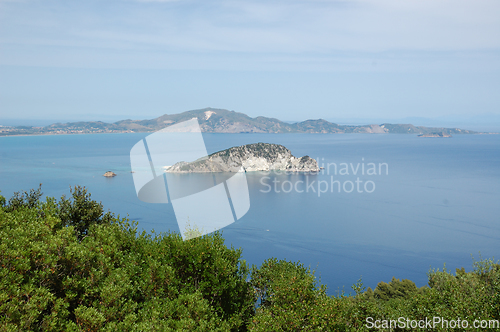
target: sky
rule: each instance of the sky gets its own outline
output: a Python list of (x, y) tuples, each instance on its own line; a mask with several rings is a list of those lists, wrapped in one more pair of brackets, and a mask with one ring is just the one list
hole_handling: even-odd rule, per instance
[(500, 0), (244, 0), (211, 1), (189, 0), (0, 0), (0, 124), (33, 124), (86, 120), (116, 121), (122, 119), (147, 119), (162, 115), (209, 107), (228, 109), (254, 116), (263, 115), (289, 121), (323, 118), (340, 123), (391, 119), (436, 120), (462, 122), (500, 123)]

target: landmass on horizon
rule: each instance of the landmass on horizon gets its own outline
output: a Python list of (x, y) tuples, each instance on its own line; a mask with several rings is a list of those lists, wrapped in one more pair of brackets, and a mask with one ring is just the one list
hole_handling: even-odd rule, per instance
[(57, 123), (42, 127), (26, 126), (9, 127), (0, 125), (0, 136), (23, 135), (70, 134), (115, 133), (150, 132), (157, 131), (171, 125), (192, 119), (197, 118), (202, 132), (213, 133), (374, 133), (388, 133), (425, 135), (439, 132), (447, 135), (458, 134), (480, 134), (480, 132), (456, 128), (443, 128), (416, 126), (409, 124), (392, 124), (388, 123), (363, 125), (340, 125), (323, 119), (309, 120), (293, 123), (288, 123), (275, 118), (260, 116), (252, 118), (243, 113), (223, 109), (206, 108), (175, 114), (166, 114), (150, 120), (123, 120), (112, 123), (108, 123), (100, 121)]
[(443, 132), (438, 132), (434, 133), (430, 133), (422, 134), (418, 135), (418, 137), (437, 138), (448, 138), (452, 137), (451, 135)]

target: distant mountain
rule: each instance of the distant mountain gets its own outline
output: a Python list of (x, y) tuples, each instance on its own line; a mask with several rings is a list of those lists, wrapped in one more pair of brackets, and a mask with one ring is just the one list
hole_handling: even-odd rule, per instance
[(269, 133), (294, 132), (290, 125), (277, 119), (262, 117), (251, 118), (245, 114), (221, 109), (206, 108), (204, 109), (189, 111), (177, 114), (166, 114), (155, 119), (149, 120), (125, 120), (114, 123), (117, 125), (129, 129), (134, 129), (138, 128), (144, 131), (157, 130), (169, 125), (189, 120), (196, 117), (203, 132), (230, 133), (252, 133), (250, 132)]
[(245, 114), (222, 109), (204, 108), (204, 109), (188, 111), (177, 114), (166, 114), (152, 120), (124, 120), (113, 123), (109, 123), (97, 121), (87, 122), (58, 123), (43, 127), (22, 126), (18, 127), (0, 127), (0, 135), (59, 134), (92, 133), (141, 132), (151, 132), (159, 130), (167, 126), (188, 120), (196, 117), (203, 132), (218, 133), (393, 133), (416, 134), (427, 134), (439, 132), (447, 134), (473, 134), (478, 132), (455, 128), (442, 128), (415, 126), (408, 124), (391, 124), (387, 123), (366, 125), (341, 125), (322, 119), (305, 121), (294, 123), (287, 123), (274, 118), (261, 117), (251, 118)]

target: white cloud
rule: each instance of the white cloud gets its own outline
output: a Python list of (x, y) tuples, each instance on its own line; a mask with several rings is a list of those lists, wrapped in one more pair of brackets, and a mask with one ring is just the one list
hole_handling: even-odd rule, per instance
[[(129, 61), (132, 67), (145, 59), (158, 58), (198, 58), (202, 63), (205, 56), (233, 60), (228, 62), (240, 63), (240, 59), (254, 60), (264, 66), (278, 57), (285, 63), (307, 64), (311, 57), (333, 63), (350, 62), (354, 59), (370, 59), (391, 54), (405, 54), (413, 52), (417, 59), (423, 52), (460, 53), (497, 52), (500, 48), (500, 21), (497, 17), (500, 10), (500, 2), (495, 0), (408, 0), (404, 1), (374, 0), (328, 1), (316, 0), (248, 1), (151, 0), (75, 3), (54, 0), (48, 3), (35, 2), (29, 5), (18, 3), (3, 3), (3, 13), (0, 25), (0, 41), (3, 52), (0, 63), (17, 62), (21, 58), (36, 62), (39, 54), (67, 54), (68, 60), (80, 58), (82, 54), (88, 54), (91, 61), (122, 56), (124, 65)], [(398, 60), (413, 61), (411, 56), (406, 56)], [(491, 62), (498, 62), (493, 54)], [(30, 52), (19, 56), (24, 51)]]

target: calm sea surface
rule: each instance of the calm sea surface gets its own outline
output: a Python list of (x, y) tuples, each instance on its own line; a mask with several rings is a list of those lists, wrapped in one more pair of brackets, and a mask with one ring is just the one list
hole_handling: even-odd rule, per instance
[[(442, 268), (444, 262), (448, 268), (472, 267), (471, 255), (500, 258), (500, 135), (466, 135), (449, 138), (419, 138), (413, 135), (317, 134), (203, 134), (209, 154), (232, 146), (259, 142), (284, 144), (296, 156), (310, 155), (326, 168), (321, 175), (269, 175), (258, 173), (247, 173), (251, 205), (246, 216), (222, 230), (227, 246), (243, 247), (244, 258), (251, 264), (259, 264), (269, 256), (299, 261), (315, 270), (332, 295), (344, 286), (346, 290), (362, 276), (365, 285), (374, 288), (379, 281), (389, 281), (393, 277), (414, 280), (418, 286), (426, 285), (429, 267)], [(96, 134), (81, 135), (0, 137), (0, 191), (8, 198), (15, 192), (37, 187), (40, 182), (45, 196), (69, 195), (69, 186), (82, 185), (88, 188), (93, 198), (100, 201), (111, 211), (138, 221), (139, 227), (147, 230), (179, 232), (171, 204), (149, 204), (138, 201), (131, 173), (129, 153), (133, 145), (148, 134)], [(108, 169), (118, 174), (113, 178), (106, 178), (101, 175)]]

